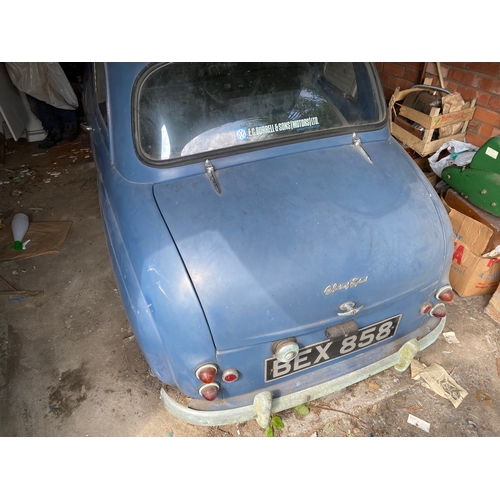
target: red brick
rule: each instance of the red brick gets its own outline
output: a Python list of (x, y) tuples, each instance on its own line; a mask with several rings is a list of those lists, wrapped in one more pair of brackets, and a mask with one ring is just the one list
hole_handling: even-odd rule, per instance
[(464, 68), (466, 67), (467, 63), (463, 62), (449, 62), (451, 63), (447, 63), (451, 66), (455, 66), (459, 67)]
[(436, 64), (432, 62), (433, 63), (428, 63), (426, 69), (426, 73), (428, 73), (432, 76), (433, 75), (438, 75)]
[(394, 89), (390, 88), (391, 87), (384, 86), (383, 89), (384, 96), (387, 103), (389, 103), (390, 100), (394, 93)]
[(500, 63), (496, 62), (471, 62), (466, 65), (471, 70), (480, 73), (490, 75), (495, 77), (500, 75)]
[[(431, 74), (429, 75), (434, 76), (438, 76), (437, 66), (436, 63), (432, 62), (431, 64), (430, 61), (427, 65), (426, 72)], [(441, 72), (444, 80), (448, 77), (449, 68), (441, 62)]]
[(479, 129), (479, 135), (483, 137), (492, 137), (494, 127), (490, 125), (486, 124), (482, 124)]
[(475, 120), (471, 120), (468, 125), (467, 132), (471, 132), (472, 133), (477, 134), (482, 123), (479, 122)]
[[(448, 80), (447, 80), (443, 77), (444, 88), (445, 88), (451, 92), (455, 92), (457, 87), (457, 84)], [(436, 76), (431, 75), (427, 73), (426, 74), (426, 78), (432, 77), (432, 80), (431, 85), (439, 87), (441, 87), (440, 79)]]
[(394, 89), (398, 87), (402, 90), (403, 90), (407, 89), (411, 87), (411, 83), (401, 78), (396, 77), (391, 75), (389, 81), (388, 85)]
[(488, 94), (480, 92), (476, 93), (478, 94), (476, 98), (477, 99), (476, 106), (489, 107), (490, 96)]
[(477, 108), (474, 115), (474, 119), (481, 122), (492, 125), (496, 127), (500, 127), (500, 114), (490, 110), (481, 107)]
[(469, 101), (475, 98), (476, 98), (477, 92), (474, 88), (470, 87), (462, 86), (457, 86), (457, 92), (459, 92), (465, 101)]
[(449, 78), (449, 72), (450, 68), (446, 65), (442, 63), (441, 64), (441, 71), (443, 78), (444, 79)]
[(394, 76), (401, 77), (404, 75), (404, 67), (397, 63), (391, 63), (385, 62), (383, 66), (384, 71)]
[(494, 137), (500, 135), (500, 128), (493, 127), (490, 125), (484, 124), (480, 127), (478, 135), (485, 138), (486, 140), (492, 137)]
[(387, 104), (394, 93), (394, 89), (389, 87), (385, 85), (383, 85), (383, 91)]
[(381, 72), (383, 68), (383, 64), (385, 63), (378, 62), (376, 63), (375, 64), (375, 65), (378, 71)]
[[(453, 92), (451, 93), (457, 92), (458, 86), (455, 82), (445, 82), (445, 88), (451, 92)], [(440, 83), (436, 84), (439, 85), (439, 84)]]
[(420, 83), (421, 77), (421, 71), (415, 69), (409, 68), (405, 68), (404, 74), (404, 78), (413, 83), (413, 84), (417, 84)]
[(481, 147), (485, 142), (485, 138), (476, 135), (469, 132), (467, 132), (466, 137), (466, 142), (470, 143), (478, 147)]
[(424, 64), (426, 63), (420, 62), (403, 62), (399, 63), (406, 67), (413, 68), (417, 70), (421, 73), (424, 67)]
[(500, 80), (487, 78), (483, 78), (479, 89), (489, 92), (500, 95)]
[(385, 91), (386, 89), (392, 93), (390, 94), (394, 93), (394, 88), (391, 84), (387, 83), (383, 83), (382, 85), (385, 93)]
[(474, 73), (469, 71), (456, 68), (451, 68), (448, 74), (448, 78), (459, 83), (474, 87), (478, 87), (481, 83), (481, 77)]
[(489, 100), (488, 104), (488, 108), (492, 110), (496, 111), (500, 110), (500, 97), (491, 97)]
[(381, 72), (379, 72), (380, 79), (383, 85), (388, 85), (389, 83), (390, 77), (387, 73)]
[(397, 86), (400, 87), (401, 90), (408, 89), (412, 87), (413, 83), (405, 79), (401, 78), (396, 78)]
[(499, 136), (500, 134), (500, 128), (498, 128), (494, 127), (492, 133), (492, 137)]
[(482, 92), (470, 87), (458, 86), (456, 91), (460, 93), (466, 102), (470, 101), (473, 99), (477, 99), (476, 106), (487, 107), (490, 99), (490, 95), (486, 93)]

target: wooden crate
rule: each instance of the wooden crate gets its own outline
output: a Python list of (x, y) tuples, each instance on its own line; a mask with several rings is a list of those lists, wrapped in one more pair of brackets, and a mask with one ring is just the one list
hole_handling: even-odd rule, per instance
[[(389, 121), (391, 134), (401, 142), (415, 151), (422, 157), (427, 156), (435, 152), (445, 143), (452, 140), (464, 141), (468, 124), (474, 115), (476, 99), (466, 103), (466, 109), (457, 112), (442, 114), (440, 108), (432, 108), (429, 115), (403, 105), (401, 102), (408, 95), (413, 92), (420, 92), (426, 89), (418, 88), (413, 88), (401, 91), (397, 88), (390, 100), (389, 105)], [(433, 140), (432, 139), (435, 130), (445, 126), (456, 124), (457, 123), (462, 123), (459, 133)], [(406, 118), (425, 127), (421, 138), (414, 131), (410, 131), (396, 122), (398, 117)]]

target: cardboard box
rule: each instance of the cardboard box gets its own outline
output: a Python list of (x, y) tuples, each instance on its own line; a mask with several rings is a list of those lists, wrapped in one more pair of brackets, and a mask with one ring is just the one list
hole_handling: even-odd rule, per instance
[(500, 244), (500, 218), (477, 207), (464, 198), (454, 189), (451, 188), (446, 191), (445, 200), (446, 204), (451, 208), (456, 210), (481, 223), (492, 229), (493, 233), (489, 241), (486, 246), (484, 253), (490, 252)]
[(487, 226), (451, 208), (449, 215), (455, 235), (454, 250), (450, 272), (450, 283), (454, 290), (462, 297), (493, 294), (500, 283), (500, 259), (496, 258), (492, 259), (482, 257), (493, 234), (493, 230)]
[[(500, 286), (493, 294), (488, 304), (485, 308), (484, 312), (494, 320), (500, 324)], [(500, 375), (500, 359), (497, 359), (497, 364), (499, 367), (499, 377)]]

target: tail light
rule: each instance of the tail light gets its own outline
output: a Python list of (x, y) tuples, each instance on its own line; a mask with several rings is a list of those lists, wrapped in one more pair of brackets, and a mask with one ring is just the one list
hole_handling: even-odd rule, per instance
[(214, 382), (218, 369), (217, 365), (213, 363), (206, 363), (197, 368), (195, 374), (198, 379), (205, 384), (209, 384)]
[(454, 298), (454, 293), (452, 287), (449, 285), (445, 285), (438, 290), (435, 295), (437, 299), (443, 302), (452, 302)]
[(435, 317), (442, 318), (446, 316), (446, 307), (444, 303), (440, 302), (433, 305), (428, 301), (421, 306), (420, 310), (420, 314), (425, 315), (430, 315)]
[(441, 303), (437, 303), (430, 309), (429, 314), (432, 316), (439, 318), (444, 318), (446, 315), (446, 308), (445, 304)]
[(453, 301), (454, 297), (454, 293), (452, 287), (449, 285), (444, 285), (437, 290), (435, 294), (435, 298), (441, 301), (433, 305), (431, 302), (426, 302), (421, 306), (420, 310), (420, 314), (426, 315), (430, 315), (439, 318), (444, 318), (446, 315), (446, 307), (443, 302), (449, 303)]
[[(196, 377), (203, 383), (198, 390), (199, 394), (205, 399), (212, 402), (218, 395), (220, 390), (220, 384), (215, 380), (219, 369), (215, 363), (205, 363), (197, 368), (195, 372)], [(239, 371), (233, 368), (228, 368), (222, 373), (221, 378), (223, 382), (230, 383), (239, 379)]]
[(236, 369), (230, 368), (231, 369), (226, 369), (222, 374), (222, 378), (223, 382), (230, 383), (236, 381), (239, 377), (239, 373)]
[(421, 306), (420, 310), (420, 314), (424, 315), (429, 314), (429, 313), (432, 308), (432, 304), (430, 302), (426, 302)]
[(216, 382), (206, 384), (202, 385), (199, 389), (199, 394), (205, 399), (209, 401), (213, 401), (217, 396), (220, 388), (219, 384)]

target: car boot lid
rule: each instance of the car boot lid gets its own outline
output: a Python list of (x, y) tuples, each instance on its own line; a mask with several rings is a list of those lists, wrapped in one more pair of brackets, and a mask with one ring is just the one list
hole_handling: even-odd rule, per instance
[(401, 150), (389, 141), (378, 141), (367, 145), (355, 144), (328, 148), (257, 161), (217, 170), (217, 159), (205, 162), (205, 173), (154, 185), (154, 196), (165, 221), (174, 239), (200, 301), (217, 348), (223, 350), (292, 336), (344, 320), (340, 313), (351, 312), (361, 305), (367, 309), (381, 302), (391, 300), (434, 281), (443, 263), (443, 234), (439, 225), (428, 223), (436, 217), (435, 209), (422, 179), (409, 165)]

